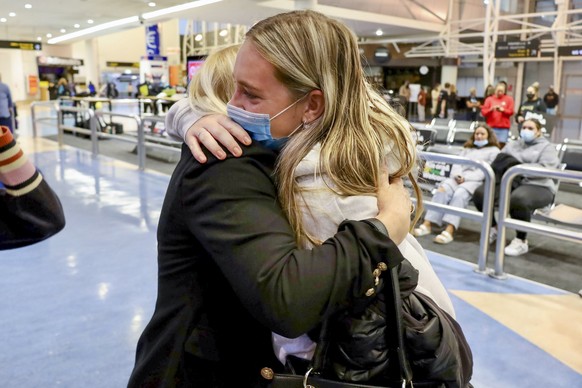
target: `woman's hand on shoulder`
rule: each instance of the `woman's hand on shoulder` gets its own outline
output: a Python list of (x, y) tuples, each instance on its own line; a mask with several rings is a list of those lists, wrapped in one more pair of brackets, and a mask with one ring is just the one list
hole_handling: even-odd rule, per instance
[(184, 141), (191, 151), (195, 159), (201, 163), (205, 163), (207, 159), (202, 149), (202, 145), (217, 158), (221, 160), (225, 159), (227, 155), (221, 145), (225, 147), (233, 156), (238, 157), (242, 155), (242, 150), (236, 140), (246, 145), (251, 145), (251, 139), (247, 132), (239, 125), (226, 116), (219, 114), (213, 114), (202, 117), (188, 129), (184, 137)]
[(377, 218), (385, 225), (388, 230), (389, 235), (392, 241), (399, 245), (404, 240), (410, 229), (412, 204), (408, 190), (404, 186), (402, 179), (398, 178), (388, 180), (387, 174), (383, 174), (378, 189), (378, 206), (379, 212)]

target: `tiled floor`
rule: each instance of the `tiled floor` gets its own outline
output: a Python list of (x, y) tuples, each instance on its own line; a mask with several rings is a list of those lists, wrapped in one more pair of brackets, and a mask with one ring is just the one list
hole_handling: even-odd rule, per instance
[[(169, 176), (148, 171), (140, 172), (133, 166), (104, 157), (92, 158), (87, 152), (70, 148), (58, 149), (53, 142), (41, 139), (33, 140), (23, 134), (19, 141), (60, 197), (66, 213), (67, 226), (61, 233), (39, 244), (20, 249), (0, 252), (0, 296), (0, 387), (82, 387), (87, 388), (124, 387), (132, 367), (136, 341), (152, 313), (156, 295), (156, 226)], [(473, 265), (429, 251), (429, 258), (451, 294), (461, 324), (472, 347), (475, 363), (473, 384), (476, 388), (553, 387), (582, 387), (582, 301), (577, 295), (514, 277), (500, 281), (473, 272)]]

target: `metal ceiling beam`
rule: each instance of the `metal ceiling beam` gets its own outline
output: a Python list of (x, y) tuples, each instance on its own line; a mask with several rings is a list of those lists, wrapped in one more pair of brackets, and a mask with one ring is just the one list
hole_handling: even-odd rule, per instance
[[(407, 28), (413, 28), (417, 30), (422, 30), (430, 32), (439, 32), (445, 27), (445, 23), (439, 23), (427, 22), (415, 20), (413, 26), (410, 19), (397, 17), (381, 14), (331, 6), (327, 6), (317, 4), (312, 9), (331, 17), (349, 20), (362, 21), (372, 23), (384, 24), (392, 26)], [(261, 6), (274, 8), (288, 11), (296, 9), (295, 5), (295, 1), (289, 0), (270, 0), (256, 3)]]

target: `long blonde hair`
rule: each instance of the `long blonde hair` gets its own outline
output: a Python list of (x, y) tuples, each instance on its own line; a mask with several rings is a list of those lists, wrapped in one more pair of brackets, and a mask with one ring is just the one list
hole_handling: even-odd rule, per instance
[(233, 75), (233, 68), (240, 45), (233, 45), (214, 51), (206, 58), (204, 63), (192, 79), (189, 86), (189, 99), (191, 107), (197, 111), (204, 112), (210, 112), (226, 114), (226, 104), (234, 94), (235, 86)]
[(281, 82), (298, 98), (314, 90), (320, 90), (324, 96), (324, 112), (320, 118), (307, 125), (290, 139), (280, 155), (276, 169), (279, 198), (283, 208), (295, 232), (298, 242), (317, 242), (305, 232), (298, 200), (300, 191), (294, 177), (294, 172), (298, 164), (317, 143), (321, 143), (319, 172), (327, 176), (332, 190), (342, 196), (361, 195), (374, 195), (377, 190), (382, 167), (386, 165), (387, 147), (391, 147), (391, 159), (399, 162), (399, 166), (391, 166), (391, 177), (409, 177), (414, 187), (419, 206), (416, 214), (415, 223), (421, 213), (421, 194), (412, 172), (416, 162), (416, 149), (411, 134), (411, 126), (403, 117), (396, 113), (380, 95), (366, 81), (355, 35), (344, 24), (313, 11), (307, 10), (280, 14), (260, 21), (247, 32), (247, 37), (263, 57), (274, 66), (276, 78)]

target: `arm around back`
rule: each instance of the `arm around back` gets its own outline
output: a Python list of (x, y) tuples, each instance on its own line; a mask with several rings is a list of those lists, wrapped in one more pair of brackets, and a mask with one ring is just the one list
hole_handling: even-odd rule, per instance
[[(227, 282), (224, 286), (230, 288), (254, 318), (274, 332), (292, 338), (311, 330), (326, 316), (347, 303), (355, 296), (361, 296), (373, 286), (372, 271), (379, 261), (396, 262), (401, 255), (396, 245), (377, 230), (365, 222), (345, 221), (337, 234), (312, 250), (298, 250), (293, 232), (278, 203), (272, 176), (272, 168), (276, 155), (255, 144), (240, 159), (230, 158), (220, 161), (210, 157), (208, 164), (200, 165), (185, 153), (190, 152), (183, 147), (182, 158), (172, 178), (162, 212), (158, 232), (160, 276), (176, 277), (177, 269), (191, 265), (204, 267), (213, 262)], [(169, 305), (177, 301), (168, 300)], [(204, 275), (204, 282), (210, 278)]]

